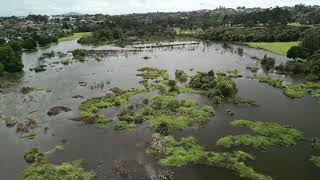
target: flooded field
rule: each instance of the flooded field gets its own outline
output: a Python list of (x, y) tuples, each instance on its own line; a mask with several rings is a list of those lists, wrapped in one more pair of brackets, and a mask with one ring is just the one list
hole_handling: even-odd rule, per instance
[[(241, 179), (237, 174), (226, 169), (200, 165), (185, 166), (172, 168), (161, 166), (156, 158), (146, 153), (146, 149), (150, 146), (153, 130), (144, 123), (135, 129), (119, 131), (115, 131), (111, 125), (103, 129), (99, 129), (93, 126), (70, 120), (79, 116), (79, 104), (90, 98), (102, 96), (109, 92), (110, 88), (117, 87), (126, 90), (133, 88), (144, 89), (140, 83), (143, 77), (137, 76), (139, 67), (151, 67), (168, 70), (170, 80), (175, 78), (175, 72), (177, 68), (186, 72), (190, 77), (196, 75), (197, 71), (206, 72), (210, 71), (219, 72), (238, 70), (243, 77), (234, 79), (239, 89), (237, 96), (256, 100), (257, 106), (224, 104), (213, 104), (212, 100), (202, 94), (180, 93), (177, 99), (196, 99), (200, 106), (206, 105), (214, 106), (216, 113), (203, 127), (198, 129), (190, 128), (174, 131), (173, 136), (178, 137), (194, 136), (202, 146), (209, 150), (220, 151), (242, 150), (250, 153), (257, 158), (247, 163), (258, 172), (270, 176), (274, 179), (287, 180), (318, 179), (320, 175), (319, 169), (308, 160), (312, 155), (316, 155), (316, 151), (311, 147), (311, 138), (320, 136), (320, 109), (319, 99), (308, 95), (299, 99), (290, 99), (283, 94), (282, 90), (259, 82), (251, 78), (254, 74), (246, 67), (261, 66), (255, 58), (263, 58), (265, 54), (276, 59), (277, 64), (288, 61), (285, 57), (273, 54), (265, 51), (234, 44), (227, 47), (222, 43), (205, 43), (177, 42), (175, 46), (155, 45), (138, 45), (121, 48), (109, 45), (96, 48), (80, 45), (75, 41), (66, 41), (50, 47), (33, 52), (23, 53), (24, 73), (4, 76), (1, 81), (10, 82), (8, 86), (0, 91), (0, 115), (4, 117), (15, 117), (19, 122), (29, 118), (38, 122), (37, 127), (33, 130), (36, 135), (34, 139), (26, 139), (17, 134), (15, 128), (9, 128), (1, 121), (0, 128), (0, 179), (13, 180), (27, 166), (22, 155), (29, 149), (34, 147), (47, 151), (59, 143), (65, 147), (63, 151), (47, 155), (51, 163), (59, 163), (83, 159), (85, 168), (96, 172), (96, 179), (160, 179), (159, 174), (168, 171), (173, 172), (174, 179), (181, 180), (212, 179), (234, 180)], [(255, 121), (274, 122), (296, 128), (303, 132), (305, 139), (290, 147), (269, 147), (263, 151), (241, 146), (225, 149), (216, 145), (217, 139), (229, 135), (236, 135), (251, 132), (244, 128), (233, 126), (229, 123), (235, 119), (245, 119)], [(86, 62), (71, 61), (72, 55), (71, 51), (78, 48), (100, 50), (101, 54), (97, 57), (88, 57)], [(143, 104), (143, 99), (154, 96), (159, 92), (155, 91), (144, 94), (138, 94), (129, 98), (128, 104), (138, 106)], [(98, 113), (114, 117), (122, 111), (126, 105), (102, 109)], [(48, 117), (47, 112), (53, 107), (59, 106), (68, 107), (71, 111)], [(37, 59), (43, 54), (52, 51), (64, 53), (64, 57), (54, 57), (41, 62)], [(29, 70), (41, 64), (47, 64), (46, 71), (37, 73)], [(288, 82), (298, 82), (301, 80), (281, 75), (271, 75)], [(33, 87), (40, 90), (24, 94), (19, 91), (24, 87)], [(53, 63), (57, 61), (70, 60), (69, 64)], [(234, 116), (227, 115), (226, 110), (231, 110), (235, 112)], [(259, 69), (258, 73), (263, 74), (263, 70)], [(244, 52), (238, 52), (240, 47)]]

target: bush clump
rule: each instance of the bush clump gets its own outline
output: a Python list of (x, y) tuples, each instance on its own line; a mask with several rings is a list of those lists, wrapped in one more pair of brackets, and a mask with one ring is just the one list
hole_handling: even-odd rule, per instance
[(24, 158), (27, 163), (36, 163), (34, 162), (41, 163), (45, 161), (45, 159), (44, 154), (38, 149), (37, 148), (33, 148), (29, 150), (25, 153)]
[(81, 49), (76, 49), (72, 51), (72, 54), (74, 59), (83, 60), (86, 55), (86, 54), (85, 50)]
[(181, 80), (179, 81), (183, 82), (187, 81), (188, 77), (187, 73), (186, 73), (182, 70), (177, 69), (175, 72), (176, 79)]
[(270, 57), (268, 57), (265, 55), (263, 59), (261, 61), (261, 63), (260, 63), (263, 68), (264, 69), (268, 71), (272, 69), (274, 69), (275, 65), (275, 59)]
[(203, 90), (206, 90), (209, 97), (213, 99), (216, 103), (220, 103), (226, 98), (233, 97), (238, 91), (237, 87), (235, 83), (230, 77), (224, 76), (219, 75), (221, 76), (216, 77), (214, 72), (212, 70), (207, 73), (199, 73), (193, 77), (192, 78), (189, 84), (190, 87)]

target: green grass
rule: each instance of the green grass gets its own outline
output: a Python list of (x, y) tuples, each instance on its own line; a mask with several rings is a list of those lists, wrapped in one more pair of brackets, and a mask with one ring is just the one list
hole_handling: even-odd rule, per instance
[(254, 48), (262, 49), (278, 54), (286, 56), (289, 49), (293, 46), (298, 46), (300, 42), (298, 41), (294, 41), (296, 42), (254, 42), (244, 43), (247, 45)]
[(177, 28), (173, 28), (176, 32), (178, 35), (182, 35), (180, 34), (185, 35), (195, 34), (199, 33), (204, 32), (203, 30), (199, 28), (194, 30), (186, 29)]
[(80, 39), (82, 37), (88, 36), (92, 34), (91, 32), (83, 32), (79, 33), (73, 33), (73, 35), (61, 38), (59, 38), (59, 42), (68, 41)]
[(293, 23), (289, 23), (286, 25), (290, 26), (301, 27), (302, 25), (298, 22), (291, 22)]

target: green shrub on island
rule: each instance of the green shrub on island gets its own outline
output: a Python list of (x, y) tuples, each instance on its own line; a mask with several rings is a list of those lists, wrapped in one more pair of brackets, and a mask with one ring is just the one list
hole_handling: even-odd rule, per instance
[(260, 63), (263, 69), (266, 69), (264, 70), (268, 71), (272, 69), (274, 69), (275, 65), (275, 59), (270, 57), (266, 57), (268, 56), (266, 54), (263, 59), (262, 59)]
[(45, 157), (43, 153), (38, 149), (37, 148), (33, 148), (29, 150), (24, 154), (24, 158), (27, 163), (43, 163), (45, 161)]
[(137, 76), (140, 76), (144, 78), (145, 79), (157, 79), (161, 77), (162, 78), (165, 80), (168, 80), (169, 78), (169, 76), (167, 70), (162, 70), (155, 68), (148, 67), (144, 67), (137, 70), (141, 73), (137, 74)]
[(197, 89), (206, 90), (209, 97), (213, 99), (216, 103), (220, 103), (226, 98), (234, 97), (235, 95), (238, 91), (237, 87), (235, 83), (230, 77), (222, 76), (221, 75), (216, 77), (214, 72), (212, 70), (207, 73), (202, 73), (200, 72), (192, 78), (189, 84), (189, 87)]
[(179, 81), (183, 82), (187, 81), (188, 77), (187, 73), (186, 73), (182, 70), (177, 69), (175, 72), (176, 79), (181, 80)]
[(85, 50), (81, 49), (76, 49), (72, 51), (73, 58), (78, 60), (82, 61), (86, 55), (86, 54)]
[(224, 146), (222, 147), (229, 148), (235, 146), (243, 145), (252, 147), (258, 149), (265, 149), (269, 146), (291, 146), (296, 144), (296, 142), (304, 139), (303, 133), (296, 129), (292, 128), (284, 127), (276, 123), (256, 122), (245, 120), (236, 120), (232, 122), (232, 125), (242, 127), (248, 128), (253, 131), (257, 135), (242, 135), (228, 136), (221, 138), (217, 141), (217, 145)]

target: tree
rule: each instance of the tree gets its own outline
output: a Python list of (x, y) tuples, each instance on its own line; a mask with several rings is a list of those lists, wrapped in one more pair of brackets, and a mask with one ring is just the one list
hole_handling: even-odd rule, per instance
[(318, 50), (315, 52), (310, 56), (309, 56), (307, 60), (309, 64), (309, 68), (311, 72), (316, 73), (318, 73), (319, 75), (320, 71), (320, 50)]
[(19, 53), (14, 52), (12, 48), (8, 46), (3, 46), (1, 47), (0, 48), (0, 65), (1, 63), (4, 67), (4, 70), (8, 72), (17, 72), (22, 70), (23, 69), (23, 65), (21, 59), (21, 57)]
[(288, 58), (292, 58), (294, 59), (299, 58), (306, 59), (308, 56), (309, 55), (308, 50), (300, 46), (294, 46), (292, 47), (288, 50), (287, 55)]
[(37, 47), (37, 43), (34, 39), (30, 38), (26, 39), (25, 39), (22, 44), (22, 46), (24, 49), (31, 50), (35, 49)]
[(313, 28), (308, 30), (307, 31), (306, 29), (304, 38), (302, 42), (302, 47), (309, 49), (312, 53), (313, 52), (319, 49), (320, 49), (320, 28)]
[(9, 40), (8, 44), (13, 50), (17, 52), (17, 51), (21, 51), (22, 49), (21, 42), (14, 40), (10, 41)]

